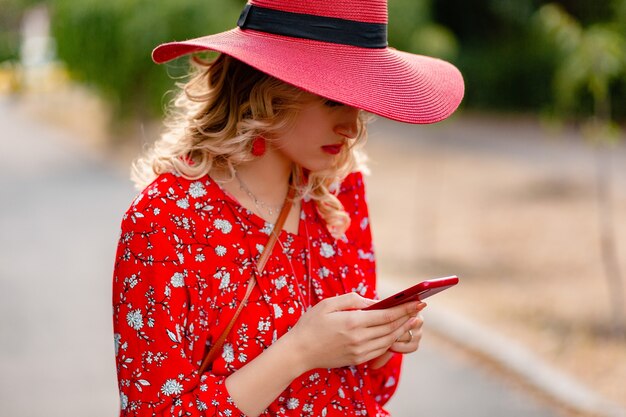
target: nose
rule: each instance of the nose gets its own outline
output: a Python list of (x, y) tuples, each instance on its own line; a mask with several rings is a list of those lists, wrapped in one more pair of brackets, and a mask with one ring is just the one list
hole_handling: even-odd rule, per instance
[(358, 120), (359, 110), (356, 108), (348, 106), (343, 106), (339, 120), (335, 126), (334, 131), (337, 134), (347, 139), (351, 139), (356, 137), (358, 133)]

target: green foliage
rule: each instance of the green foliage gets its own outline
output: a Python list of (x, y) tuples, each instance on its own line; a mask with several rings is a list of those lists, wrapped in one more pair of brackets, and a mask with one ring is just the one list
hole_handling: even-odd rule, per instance
[(477, 0), (470, 2), (463, 0), (439, 0), (433, 4), (433, 16), (436, 21), (450, 29), (459, 41), (457, 57), (452, 60), (462, 70), (466, 83), (466, 93), (464, 103), (466, 107), (506, 110), (526, 109), (534, 111), (540, 108), (551, 99), (550, 82), (556, 62), (553, 51), (543, 37), (536, 34), (529, 23), (540, 0)]
[(17, 60), (19, 53), (19, 26), (22, 13), (27, 4), (24, 0), (0, 0), (0, 62), (8, 60)]
[[(626, 0), (476, 0), (469, 2), (465, 0), (439, 0), (433, 3), (433, 19), (451, 29), (459, 41), (459, 53), (455, 61), (464, 75), (466, 82), (465, 106), (492, 109), (540, 111), (555, 101), (553, 90), (553, 78), (563, 59), (552, 38), (533, 24), (537, 10), (543, 5), (555, 1), (581, 25), (590, 26), (613, 20), (617, 28), (615, 32), (626, 33)], [(611, 88), (613, 93), (611, 99), (616, 116), (626, 119), (626, 106), (621, 105), (626, 99), (626, 82), (613, 82)], [(582, 113), (593, 111), (593, 98), (588, 97), (574, 102), (577, 112)], [(577, 36), (565, 32), (559, 35), (565, 42), (574, 40)]]
[(458, 43), (455, 34), (447, 28), (432, 21), (432, 0), (393, 0), (388, 3), (389, 11), (389, 42), (394, 48), (414, 53), (428, 55), (450, 60), (455, 58), (458, 52)]
[(153, 48), (163, 42), (186, 39), (233, 28), (244, 1), (231, 0), (52, 0), (52, 31), (56, 41), (59, 58), (63, 60), (74, 77), (94, 86), (111, 101), (119, 117), (123, 118), (138, 117), (142, 118), (159, 115), (164, 105), (164, 93), (173, 87), (172, 77), (181, 77), (187, 70), (187, 60), (183, 59), (167, 66), (160, 66), (153, 63), (150, 56)]
[(557, 111), (563, 113), (570, 113), (578, 108), (586, 93), (590, 96), (594, 105), (590, 112), (596, 117), (608, 122), (612, 117), (610, 109), (611, 91), (617, 83), (626, 77), (626, 35), (617, 22), (597, 23), (585, 28), (561, 7), (555, 4), (547, 4), (539, 10), (538, 19), (547, 36), (553, 41), (560, 58), (554, 77), (555, 106)]
[[(591, 69), (585, 67), (589, 62), (615, 68), (613, 61), (598, 60), (591, 54), (600, 49), (619, 49), (619, 43), (611, 33), (626, 33), (626, 0), (559, 0), (584, 26), (600, 25), (586, 43), (590, 61), (569, 63), (567, 71), (561, 64), (564, 60), (562, 53), (557, 53), (557, 44), (577, 41), (576, 26), (564, 25), (553, 34), (562, 40), (556, 43), (553, 36), (538, 30), (531, 24), (533, 15), (547, 0), (389, 0), (389, 44), (401, 50), (449, 59), (461, 68), (466, 81), (465, 106), (495, 109), (523, 109), (538, 111), (554, 100), (552, 86), (560, 85), (559, 89), (570, 91)], [(234, 27), (245, 0), (51, 0), (52, 26), (59, 57), (64, 61), (73, 76), (94, 86), (112, 102), (119, 115), (126, 117), (160, 115), (165, 101), (164, 93), (174, 87), (171, 77), (178, 78), (187, 71), (186, 57), (166, 66), (155, 65), (150, 58), (150, 52), (159, 43), (210, 34)], [(626, 101), (626, 83), (613, 81), (609, 86), (614, 104)], [(562, 96), (561, 102), (574, 103), (578, 112), (592, 109), (592, 97), (575, 100)], [(626, 106), (613, 106), (620, 116), (626, 118)], [(600, 91), (605, 82), (597, 78), (593, 88)], [(613, 19), (612, 27), (599, 23), (608, 18)], [(20, 2), (37, 0), (0, 0), (0, 2)]]

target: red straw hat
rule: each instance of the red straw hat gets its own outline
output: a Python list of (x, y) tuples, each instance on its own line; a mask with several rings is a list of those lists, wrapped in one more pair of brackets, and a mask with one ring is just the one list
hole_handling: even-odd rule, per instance
[(439, 59), (397, 51), (387, 46), (387, 1), (382, 0), (250, 0), (241, 14), (237, 29), (185, 41), (160, 44), (152, 53), (155, 63), (163, 63), (185, 54), (205, 50), (217, 51), (231, 56), (265, 73), (310, 92), (391, 119), (409, 123), (424, 124), (441, 121), (453, 113), (463, 97), (464, 87), (462, 75), (453, 65)]

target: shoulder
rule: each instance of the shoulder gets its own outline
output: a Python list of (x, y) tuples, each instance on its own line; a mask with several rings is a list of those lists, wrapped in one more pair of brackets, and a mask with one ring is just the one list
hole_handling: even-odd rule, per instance
[(129, 210), (144, 210), (148, 208), (156, 207), (173, 204), (183, 209), (187, 208), (191, 201), (197, 199), (207, 196), (207, 187), (209, 183), (208, 177), (198, 180), (190, 180), (173, 173), (165, 173), (158, 176), (152, 183), (147, 186), (139, 193), (130, 206)]
[(349, 213), (357, 209), (361, 206), (366, 206), (365, 193), (365, 186), (362, 172), (357, 171), (350, 174), (341, 182), (337, 196), (344, 206), (344, 209)]
[(201, 213), (205, 215), (209, 214), (213, 206), (220, 198), (210, 177), (206, 176), (200, 179), (188, 179), (173, 173), (165, 173), (160, 175), (137, 195), (124, 215), (121, 227), (126, 228), (138, 223), (148, 223), (165, 224), (166, 219), (179, 218), (193, 218)]
[(343, 205), (345, 210), (351, 219), (350, 226), (347, 232), (348, 236), (356, 234), (360, 234), (364, 231), (368, 229), (369, 223), (369, 211), (366, 198), (364, 178), (362, 172), (353, 172), (346, 177), (339, 186), (339, 192), (337, 196)]

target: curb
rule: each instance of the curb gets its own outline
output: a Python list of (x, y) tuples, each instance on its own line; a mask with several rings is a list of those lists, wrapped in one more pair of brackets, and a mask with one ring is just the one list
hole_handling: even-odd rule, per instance
[[(511, 340), (480, 324), (457, 313), (435, 306), (430, 305), (423, 313), (428, 323), (428, 327), (446, 339), (465, 348), (484, 356), (523, 380), (527, 384), (567, 407), (586, 414), (601, 417), (626, 417), (626, 410), (620, 406), (605, 399), (570, 376), (552, 366), (515, 341)], [(403, 289), (391, 276), (386, 280), (379, 280), (379, 290), (382, 299)]]

